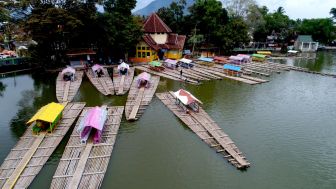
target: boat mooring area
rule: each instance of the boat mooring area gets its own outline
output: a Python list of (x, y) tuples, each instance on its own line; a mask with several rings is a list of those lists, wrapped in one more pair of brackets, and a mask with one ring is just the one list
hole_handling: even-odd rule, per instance
[[(324, 188), (333, 188), (334, 175), (330, 172), (336, 169), (333, 163), (333, 158), (336, 154), (331, 150), (335, 143), (334, 136), (335, 100), (334, 74), (335, 64), (326, 62), (334, 57), (333, 53), (318, 52), (315, 62), (322, 67), (314, 67), (308, 62), (297, 60), (288, 63), (281, 60), (275, 60), (264, 63), (253, 62), (240, 65), (243, 70), (238, 76), (226, 72), (220, 64), (209, 65), (197, 64), (191, 69), (183, 69), (181, 78), (181, 71), (167, 68), (158, 73), (147, 65), (136, 65), (124, 78), (114, 70), (113, 74), (108, 70), (113, 86), (113, 94), (105, 94), (108, 85), (97, 88), (100, 83), (93, 83), (82, 69), (81, 77), (75, 75), (74, 79), (61, 84), (57, 79), (58, 73), (47, 77), (42, 73), (30, 72), (7, 76), (0, 79), (5, 87), (0, 96), (1, 109), (0, 136), (0, 183), (2, 188), (168, 188), (245, 188), (253, 185), (258, 188), (317, 188), (316, 183), (325, 182)], [(61, 114), (55, 113), (55, 122), (43, 113), (52, 101), (64, 107)], [(28, 125), (30, 120), (44, 120), (42, 124)], [(80, 78), (79, 87), (73, 84)], [(75, 93), (69, 89), (78, 87)], [(310, 180), (305, 179), (310, 175), (314, 175)], [(145, 71), (151, 75), (140, 75)], [(64, 92), (68, 87), (70, 92)]]

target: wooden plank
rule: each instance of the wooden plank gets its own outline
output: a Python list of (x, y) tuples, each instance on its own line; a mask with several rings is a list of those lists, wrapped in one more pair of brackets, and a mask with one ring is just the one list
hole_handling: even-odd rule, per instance
[(107, 78), (103, 77), (99, 77), (101, 78), (98, 78), (98, 80), (105, 91), (107, 95), (110, 95), (111, 93), (109, 89), (106, 84), (105, 79)]
[(254, 77), (243, 75), (241, 75), (241, 78), (243, 78), (258, 82), (262, 83), (267, 82), (269, 82), (269, 80), (266, 80)]
[(121, 94), (122, 94), (122, 93), (124, 89), (124, 87), (125, 75), (122, 75), (120, 80), (118, 92), (116, 93)]
[(68, 98), (69, 91), (70, 87), (70, 81), (66, 81), (68, 82), (65, 82), (64, 92), (63, 97), (63, 102), (66, 102)]
[(116, 91), (115, 92), (116, 95), (123, 95), (129, 91), (133, 80), (134, 72), (135, 68), (134, 67), (130, 67), (127, 74), (126, 73), (123, 85), (123, 92), (122, 90), (119, 94), (119, 90), (121, 83), (121, 76), (119, 74), (117, 69), (116, 68), (116, 72), (113, 73), (113, 81), (114, 87)]
[(108, 95), (113, 95), (114, 93), (114, 86), (111, 78), (108, 74), (107, 70), (104, 67), (103, 73), (104, 71), (104, 76), (100, 77), (95, 77), (95, 75), (91, 69), (90, 70), (86, 72), (86, 74), (90, 81), (95, 87), (98, 91), (107, 96)]
[(183, 76), (182, 75), (182, 79), (178, 74), (171, 73), (166, 71), (167, 72), (157, 72), (149, 69), (149, 68), (142, 66), (136, 66), (137, 69), (148, 72), (149, 73), (164, 77), (170, 79), (182, 82), (184, 82), (192, 84), (200, 84), (200, 83), (192, 79), (189, 79)]
[(212, 124), (203, 124), (204, 122), (205, 117), (194, 112), (190, 111), (190, 115), (194, 118), (201, 124), (202, 124), (205, 129), (208, 130), (208, 131), (225, 150), (242, 166), (245, 167), (250, 165), (249, 163), (240, 156), (238, 155), (236, 151), (233, 150), (229, 144), (230, 143), (226, 143), (220, 138), (222, 138), (220, 134), (219, 136), (219, 133), (212, 130), (211, 125)]
[(46, 134), (46, 132), (42, 132), (44, 133), (40, 133), (36, 138), (33, 144), (23, 157), (20, 162), (16, 167), (12, 174), (6, 182), (4, 186), (2, 187), (5, 189), (9, 189), (13, 188), (20, 175), (21, 175), (26, 166), (29, 162), (39, 146), (43, 140)]
[[(142, 115), (146, 108), (146, 106), (148, 106), (151, 101), (160, 80), (160, 77), (156, 76), (151, 76), (150, 83), (149, 87), (144, 89), (144, 94), (140, 104), (140, 106), (138, 109), (138, 111), (135, 117), (135, 121), (136, 120)], [(125, 111), (126, 119), (129, 120), (130, 114), (132, 110), (139, 92), (139, 88), (137, 86), (137, 78), (134, 78), (128, 95), (125, 107)]]
[(83, 153), (81, 154), (80, 159), (78, 163), (77, 167), (70, 183), (69, 188), (73, 189), (78, 188), (79, 184), (83, 174), (86, 163), (90, 154), (91, 150), (93, 146), (93, 145), (92, 141), (89, 141), (86, 145)]
[(135, 103), (130, 114), (129, 119), (130, 120), (134, 120), (135, 118), (141, 103), (144, 93), (145, 87), (141, 87), (138, 92), (138, 94), (136, 98)]

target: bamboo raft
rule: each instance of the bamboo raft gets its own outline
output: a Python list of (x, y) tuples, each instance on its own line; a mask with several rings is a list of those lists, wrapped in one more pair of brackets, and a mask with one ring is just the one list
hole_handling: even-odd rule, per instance
[(137, 86), (137, 82), (135, 77), (133, 81), (127, 99), (125, 110), (126, 119), (129, 120), (135, 120), (139, 119), (151, 101), (154, 94), (158, 85), (160, 78), (159, 76), (152, 76), (150, 80), (150, 84), (149, 88), (147, 88), (141, 87), (140, 90)]
[(116, 95), (122, 95), (126, 93), (130, 89), (132, 81), (133, 81), (134, 73), (134, 68), (130, 68), (128, 71), (128, 75), (123, 75), (121, 76), (118, 74), (113, 75), (113, 82), (115, 90)]
[(201, 72), (206, 72), (214, 74), (223, 78), (225, 78), (233, 80), (242, 82), (248, 84), (253, 85), (261, 83), (268, 82), (268, 80), (265, 80), (258, 78), (246, 76), (237, 77), (235, 76), (231, 76), (224, 73), (224, 69), (223, 68), (211, 67), (206, 67), (199, 65), (197, 65), (198, 70)]
[(23, 135), (15, 146), (8, 155), (4, 161), (0, 168), (0, 187), (5, 188), (27, 188), (31, 183), (35, 177), (39, 172), (52, 154), (65, 135), (84, 107), (86, 103), (68, 103), (64, 109), (62, 118), (57, 126), (52, 133), (41, 132), (39, 135), (32, 134), (32, 126), (28, 127)]
[(61, 72), (59, 73), (57, 78), (56, 81), (56, 95), (57, 99), (60, 103), (67, 102), (71, 102), (76, 94), (81, 84), (83, 76), (83, 72), (81, 71), (76, 71), (75, 76), (75, 80), (73, 81), (64, 81), (62, 76)]
[[(270, 75), (271, 74), (256, 71), (254, 70), (249, 69), (245, 67), (244, 66), (243, 74), (250, 74), (248, 75), (252, 74), (264, 76), (269, 77)], [(221, 70), (223, 70), (223, 65), (221, 64), (216, 64), (215, 63), (214, 68)]]
[(76, 188), (100, 188), (109, 162), (116, 139), (122, 116), (124, 107), (120, 106), (113, 107), (108, 107), (108, 111), (107, 120), (104, 125), (101, 142), (102, 143), (94, 144), (90, 141), (86, 144), (81, 144), (80, 139), (80, 134), (77, 129), (81, 120), (89, 109), (88, 107), (84, 109), (68, 142), (62, 157), (52, 180), (51, 187), (56, 189), (63, 188), (75, 189)]
[(198, 113), (191, 111), (188, 112), (190, 113), (186, 113), (180, 106), (176, 104), (176, 100), (172, 92), (166, 92), (164, 93), (156, 93), (156, 95), (174, 114), (178, 117), (197, 135), (206, 143), (211, 147), (213, 147), (217, 152), (222, 154), (231, 164), (240, 169), (246, 168), (250, 166), (250, 164), (242, 154), (242, 153), (230, 138), (209, 116), (200, 106)]
[(114, 88), (112, 80), (106, 68), (103, 68), (103, 73), (105, 74), (101, 77), (95, 77), (93, 72), (92, 69), (86, 72), (86, 74), (90, 81), (96, 88), (97, 90), (106, 96), (109, 95), (114, 95)]
[(136, 69), (138, 69), (142, 71), (144, 71), (148, 73), (163, 77), (177, 81), (184, 82), (197, 85), (197, 84), (201, 84), (195, 80), (189, 78), (184, 76), (183, 74), (182, 78), (180, 75), (169, 71), (169, 69), (166, 69), (162, 72), (157, 72), (150, 69), (145, 66), (136, 66)]
[[(260, 83), (270, 82), (268, 81), (270, 80), (265, 80), (260, 78), (248, 76), (247, 75), (243, 73), (240, 77), (241, 78), (253, 81)], [(228, 75), (224, 73), (224, 71), (223, 67), (219, 68), (214, 66), (215, 67), (207, 68), (210, 70), (221, 73), (222, 74), (224, 74), (224, 77), (227, 77)]]

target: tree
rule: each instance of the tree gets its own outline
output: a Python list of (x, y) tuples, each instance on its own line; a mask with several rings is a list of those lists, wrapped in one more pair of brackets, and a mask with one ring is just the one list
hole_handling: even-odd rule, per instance
[(3, 22), (8, 21), (10, 18), (10, 13), (9, 11), (5, 6), (4, 2), (0, 2), (0, 21)]
[(222, 8), (222, 3), (216, 0), (197, 0), (194, 5), (192, 5), (189, 9), (191, 18), (190, 19), (191, 22), (196, 23), (194, 24), (200, 31), (200, 33), (204, 35), (206, 43), (207, 42), (213, 42), (213, 36), (214, 31), (218, 29), (221, 25), (225, 25), (228, 21), (228, 17), (226, 9)]
[(333, 19), (336, 19), (336, 8), (331, 8), (330, 13), (331, 14)]
[(228, 54), (234, 47), (239, 46), (246, 44), (250, 40), (248, 36), (248, 27), (243, 18), (239, 16), (233, 16), (229, 17), (226, 9), (222, 7), (221, 2), (214, 0), (197, 0), (194, 5), (189, 8), (191, 17), (191, 21), (195, 23), (194, 31), (197, 30), (197, 35), (193, 34), (192, 38), (188, 41), (197, 42), (204, 36), (204, 45), (209, 46), (213, 45), (220, 48), (221, 52)]
[(276, 12), (276, 13), (280, 14), (284, 14), (285, 12), (284, 8), (280, 6), (280, 8), (279, 6)]
[(304, 19), (298, 27), (298, 30), (301, 35), (312, 35), (313, 39), (321, 43), (328, 44), (335, 40), (336, 36), (336, 28), (333, 24), (332, 20), (328, 18), (323, 18), (325, 19)]
[(160, 8), (157, 12), (158, 16), (170, 27), (173, 31), (182, 34), (180, 33), (185, 33), (185, 32), (184, 28), (185, 24), (184, 10), (186, 5), (186, 0), (180, 0), (176, 2), (174, 1), (172, 2), (169, 7), (164, 7)]
[(230, 54), (234, 47), (238, 47), (243, 46), (249, 42), (250, 40), (248, 36), (248, 27), (245, 22), (241, 17), (236, 17), (238, 18), (231, 18), (228, 23), (228, 24), (222, 27), (218, 30), (217, 30), (215, 34), (217, 39), (216, 44), (217, 46), (221, 47), (221, 48), (225, 54)]
[[(259, 36), (258, 36), (260, 33), (264, 33), (265, 29), (265, 25), (266, 23), (264, 18), (265, 14), (266, 16), (268, 11), (267, 7), (260, 8), (256, 5), (251, 5), (249, 8), (248, 13), (245, 20), (246, 20), (246, 24), (248, 25), (249, 29), (249, 33), (255, 35), (254, 37), (256, 37), (257, 35), (257, 40), (259, 40)], [(261, 34), (262, 38), (264, 35), (265, 34)], [(255, 34), (258, 32), (258, 33), (256, 36)], [(266, 33), (265, 35), (267, 35)], [(261, 32), (262, 31), (264, 32)]]
[(105, 11), (106, 12), (101, 15), (100, 20), (101, 26), (102, 26), (106, 36), (107, 41), (104, 44), (105, 48), (109, 48), (113, 53), (107, 53), (112, 54), (120, 58), (127, 58), (128, 52), (129, 50), (133, 49), (140, 39), (142, 35), (142, 26), (139, 19), (132, 16), (131, 10), (134, 9), (136, 2), (135, 0), (107, 0), (104, 5)]
[(250, 7), (256, 5), (256, 4), (255, 0), (226, 0), (224, 1), (227, 6), (229, 14), (232, 16), (237, 17), (241, 17), (245, 18), (247, 16)]
[(50, 63), (54, 64), (57, 62), (64, 62), (64, 52), (67, 47), (67, 42), (69, 41), (79, 34), (75, 30), (84, 24), (78, 19), (71, 15), (71, 13), (61, 8), (57, 8), (49, 4), (45, 4), (40, 6), (33, 9), (31, 14), (28, 19), (26, 25), (26, 30), (29, 31), (33, 38), (39, 45), (33, 49), (36, 51), (31, 53), (36, 56), (36, 60), (44, 64)]

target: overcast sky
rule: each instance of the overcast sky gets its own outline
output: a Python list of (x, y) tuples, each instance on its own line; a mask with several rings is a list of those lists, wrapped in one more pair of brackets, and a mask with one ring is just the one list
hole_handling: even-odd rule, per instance
[[(270, 11), (274, 11), (275, 10), (280, 6), (284, 7), (286, 13), (289, 17), (293, 19), (302, 18), (323, 18), (330, 17), (329, 13), (331, 8), (334, 7), (336, 8), (336, 0), (256, 0), (259, 5), (264, 5), (268, 7)], [(140, 9), (144, 7), (154, 0), (137, 0), (137, 7), (134, 9), (136, 10)]]

